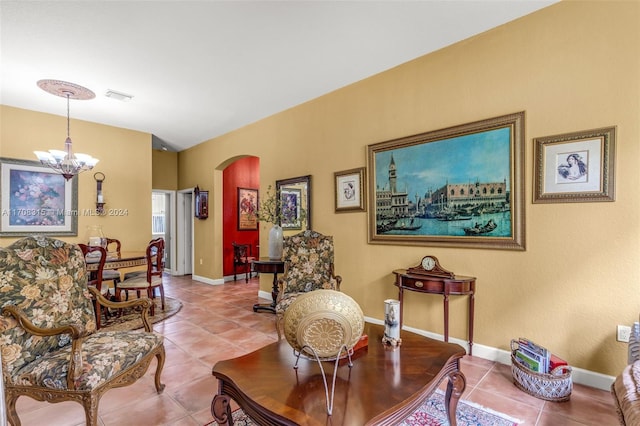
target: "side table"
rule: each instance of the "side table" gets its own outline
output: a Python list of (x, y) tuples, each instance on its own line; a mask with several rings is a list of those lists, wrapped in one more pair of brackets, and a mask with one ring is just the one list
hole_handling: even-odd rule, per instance
[(469, 296), (468, 313), (468, 329), (469, 355), (472, 355), (474, 316), (474, 305), (476, 277), (460, 276), (444, 277), (434, 276), (430, 277), (423, 275), (412, 273), (406, 269), (399, 269), (393, 271), (396, 277), (394, 284), (399, 288), (400, 314), (400, 328), (402, 327), (403, 319), (403, 294), (404, 290), (413, 291), (423, 293), (438, 294), (443, 296), (444, 312), (444, 341), (448, 343), (449, 333), (449, 295), (465, 295)]
[(277, 275), (284, 272), (284, 261), (279, 259), (261, 258), (252, 262), (252, 271), (260, 273), (273, 273), (272, 300), (272, 304), (255, 304), (253, 307), (253, 312), (264, 311), (270, 312), (275, 314), (275, 308), (278, 292), (278, 282)]

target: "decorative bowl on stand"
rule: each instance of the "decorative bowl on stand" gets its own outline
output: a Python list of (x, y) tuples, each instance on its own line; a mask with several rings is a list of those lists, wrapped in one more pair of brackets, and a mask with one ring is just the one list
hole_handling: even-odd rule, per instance
[(362, 335), (364, 328), (364, 316), (360, 307), (354, 299), (344, 293), (338, 291), (321, 289), (309, 292), (298, 296), (294, 302), (286, 309), (284, 316), (284, 333), (287, 341), (297, 353), (308, 358), (318, 358), (323, 361), (333, 360), (347, 355), (343, 350), (351, 351)]

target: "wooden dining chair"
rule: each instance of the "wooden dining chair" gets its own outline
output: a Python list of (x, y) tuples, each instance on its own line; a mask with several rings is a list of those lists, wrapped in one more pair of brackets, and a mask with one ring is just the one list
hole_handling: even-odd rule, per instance
[(245, 275), (245, 282), (248, 283), (249, 277), (251, 273), (252, 262), (257, 259), (252, 255), (251, 244), (240, 244), (233, 242), (232, 244), (234, 252), (233, 269), (234, 267), (234, 282), (237, 278), (237, 268), (243, 268)]
[[(125, 272), (124, 277), (125, 280), (128, 279), (135, 277), (145, 276), (146, 274), (146, 270), (133, 270), (135, 271)], [(156, 242), (162, 241), (164, 248), (164, 240), (162, 237), (158, 237), (153, 239), (147, 244), (152, 244)]]
[[(118, 239), (106, 238), (107, 243), (106, 248), (107, 256), (111, 258), (114, 257), (121, 258), (121, 243)], [(115, 269), (107, 269), (103, 271), (103, 281), (113, 281), (114, 291), (116, 284), (122, 280), (122, 278), (119, 270)]]
[[(162, 310), (164, 311), (165, 307), (165, 299), (162, 278), (164, 270), (164, 239), (158, 238), (151, 241), (148, 245), (146, 251), (146, 273), (127, 277), (115, 286), (116, 299), (121, 301), (121, 291), (125, 290), (126, 300), (128, 300), (129, 290), (135, 290), (139, 298), (142, 290), (146, 291), (149, 298), (153, 301), (155, 294), (155, 290), (158, 289), (160, 293)], [(150, 313), (153, 317), (155, 313), (155, 303), (151, 305)]]
[[(103, 295), (108, 298), (108, 288), (106, 288), (106, 293), (102, 288), (104, 268), (107, 256), (107, 252), (103, 247), (97, 246), (91, 246), (84, 244), (78, 244), (82, 252), (85, 259), (85, 262), (98, 263), (98, 267), (96, 271), (92, 271), (87, 281), (87, 285), (94, 287)], [(105, 314), (105, 320), (109, 313), (107, 309), (102, 310), (101, 304), (94, 301), (94, 307), (96, 319), (96, 328), (100, 330), (102, 313), (103, 311)]]

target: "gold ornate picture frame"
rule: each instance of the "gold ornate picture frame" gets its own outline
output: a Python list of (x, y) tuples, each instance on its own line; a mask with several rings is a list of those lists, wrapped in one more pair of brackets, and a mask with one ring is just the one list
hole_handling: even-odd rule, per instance
[(363, 167), (333, 173), (334, 174), (335, 184), (335, 213), (347, 212), (366, 211), (366, 192), (364, 189), (364, 185), (366, 174), (366, 169)]
[(615, 201), (615, 160), (616, 126), (536, 138), (534, 140), (535, 153), (534, 160), (534, 167), (535, 173), (534, 180), (533, 203), (540, 203), (607, 202)]
[(369, 184), (368, 210), (369, 244), (397, 244), (470, 248), (487, 248), (525, 251), (524, 167), (524, 111), (510, 114), (374, 144), (368, 146), (367, 169)]

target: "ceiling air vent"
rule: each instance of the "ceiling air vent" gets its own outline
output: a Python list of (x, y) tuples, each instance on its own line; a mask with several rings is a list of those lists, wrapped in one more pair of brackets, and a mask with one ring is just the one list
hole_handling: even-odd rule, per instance
[(133, 95), (131, 95), (109, 89), (105, 94), (105, 96), (118, 100), (125, 102), (129, 102), (133, 97)]

